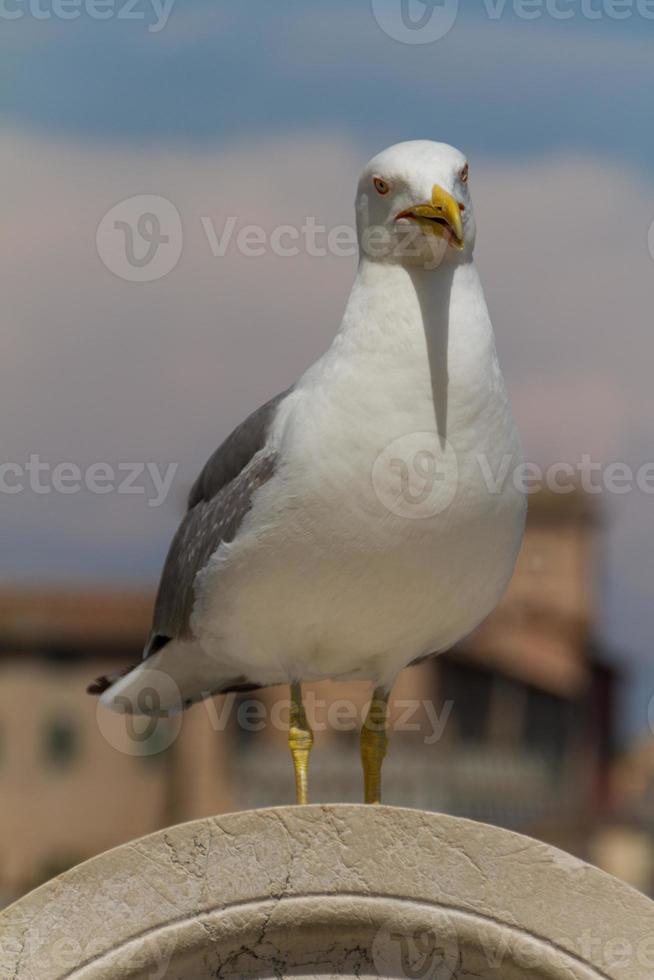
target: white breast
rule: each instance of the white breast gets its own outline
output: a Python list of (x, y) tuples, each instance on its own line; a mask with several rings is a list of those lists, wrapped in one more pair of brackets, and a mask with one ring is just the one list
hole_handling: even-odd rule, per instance
[[(474, 264), (424, 271), (364, 262), (353, 288), (342, 327), (330, 350), (300, 381), (274, 426), (280, 461), (276, 476), (260, 491), (236, 541), (218, 552), (193, 624), (202, 643), (222, 664), (233, 663), (241, 673), (263, 683), (355, 675), (385, 683), (414, 658), (448, 647), (473, 629), (496, 605), (511, 575), (522, 533), (525, 504), (510, 477), (520, 461), (519, 445), (496, 355), (490, 323)], [(507, 475), (501, 487), (489, 487), (489, 479), (501, 472)]]

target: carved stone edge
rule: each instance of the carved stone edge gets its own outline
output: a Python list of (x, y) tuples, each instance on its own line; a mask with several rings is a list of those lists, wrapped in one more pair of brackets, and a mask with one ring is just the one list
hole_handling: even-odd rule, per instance
[(478, 950), (487, 968), (502, 956), (503, 967), (495, 975), (509, 978), (514, 970), (532, 964), (529, 975), (570, 980), (649, 980), (654, 974), (654, 904), (628, 886), (557, 849), (514, 833), (466, 820), (402, 808), (334, 805), (278, 808), (231, 814), (173, 827), (102, 854), (41, 887), (0, 914), (0, 977), (15, 980), (98, 980), (159, 975), (175, 980), (194, 966), (202, 948), (215, 976), (241, 976), (256, 969), (257, 961), (302, 964), (303, 948), (316, 950), (316, 936), (332, 936), (330, 970), (343, 973), (356, 955), (383, 973), (397, 949), (384, 940), (392, 924), (411, 935), (418, 928), (431, 928), (447, 938), (447, 957), (465, 951), (467, 972)]

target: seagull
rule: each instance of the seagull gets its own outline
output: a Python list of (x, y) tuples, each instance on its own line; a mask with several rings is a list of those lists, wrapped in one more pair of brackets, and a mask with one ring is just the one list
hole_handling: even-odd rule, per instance
[(511, 577), (524, 530), (526, 495), (514, 475), (522, 456), (481, 284), (473, 258), (476, 231), (466, 157), (451, 145), (423, 140), (396, 144), (376, 155), (362, 171), (355, 202), (359, 251), (358, 269), (340, 327), (329, 349), (287, 390), (268, 401), (237, 427), (211, 456), (191, 489), (187, 512), (173, 540), (161, 576), (151, 630), (141, 662), (126, 673), (100, 678), (88, 688), (110, 709), (162, 716), (216, 694), (290, 684), (289, 744), (294, 768), (297, 803), (308, 802), (308, 764), (313, 738), (302, 700), (302, 683), (328, 679), (356, 679), (369, 681), (373, 692), (360, 737), (365, 802), (380, 803), (382, 762), (387, 750), (387, 706), (393, 684), (401, 669), (447, 650), (472, 631), (497, 605)]

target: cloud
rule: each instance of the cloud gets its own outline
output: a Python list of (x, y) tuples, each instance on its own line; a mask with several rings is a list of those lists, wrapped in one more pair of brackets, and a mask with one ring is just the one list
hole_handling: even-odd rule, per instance
[[(654, 217), (654, 185), (643, 173), (621, 163), (573, 155), (526, 166), (479, 166), (476, 200), (480, 230), (478, 256), (504, 366), (528, 457), (544, 461), (577, 460), (586, 452), (598, 463), (625, 462), (635, 469), (654, 458), (651, 431), (654, 410), (652, 310), (654, 306), (654, 262), (648, 248), (648, 231)], [(654, 496), (635, 491), (624, 496), (610, 496), (604, 500), (607, 521), (606, 538), (599, 556), (607, 564), (597, 585), (606, 591), (596, 611), (607, 641), (644, 657), (650, 656), (652, 625), (650, 586), (654, 572)]]
[[(94, 494), (0, 496), (5, 528), (1, 558), (4, 576), (125, 578), (154, 577), (181, 509), (183, 494), (207, 455), (246, 413), (291, 382), (328, 345), (338, 324), (356, 266), (354, 258), (271, 255), (247, 258), (231, 246), (223, 257), (213, 257), (200, 219), (209, 217), (218, 233), (229, 216), (271, 231), (280, 224), (301, 225), (308, 215), (329, 227), (351, 222), (354, 185), (366, 152), (359, 143), (335, 131), (252, 139), (221, 149), (155, 151), (50, 139), (7, 129), (0, 134), (6, 186), (1, 265), (5, 339), (0, 382), (4, 460), (24, 461), (32, 452), (53, 463), (72, 460), (83, 468), (96, 461), (179, 463), (175, 491), (161, 508), (150, 508), (145, 497)], [(471, 182), (479, 228), (478, 260), (527, 455), (535, 460), (572, 459), (589, 452), (600, 462), (622, 460), (637, 465), (651, 453), (652, 390), (654, 275), (646, 238), (654, 213), (654, 188), (649, 177), (623, 163), (574, 154), (533, 162), (472, 158)], [(110, 272), (98, 257), (94, 239), (100, 218), (119, 200), (145, 193), (168, 197), (183, 218), (184, 245), (178, 266), (163, 279), (150, 283), (127, 283)], [(651, 497), (638, 493), (611, 499), (608, 547), (612, 570), (605, 625), (608, 637), (644, 655), (652, 628), (650, 604), (642, 603), (643, 583), (651, 581), (654, 527)]]
[[(352, 145), (335, 134), (246, 144), (237, 149), (194, 154), (102, 149), (4, 131), (0, 137), (0, 149), (6, 156), (7, 207), (1, 257), (4, 304), (4, 344), (1, 401), (5, 425), (3, 459), (21, 464), (34, 453), (53, 464), (70, 460), (83, 468), (98, 460), (114, 465), (135, 460), (179, 464), (176, 492), (161, 509), (148, 508), (144, 497), (81, 493), (69, 496), (26, 493), (0, 497), (5, 519), (4, 574), (36, 575), (59, 564), (55, 574), (90, 575), (154, 573), (181, 509), (182, 497), (205, 458), (236, 423), (260, 401), (287, 386), (329, 342), (346, 297), (355, 262), (334, 258), (247, 258), (231, 247), (224, 259), (212, 256), (200, 219), (208, 216), (218, 231), (230, 215), (272, 229), (281, 224), (302, 223), (307, 214), (329, 223), (349, 219), (358, 154)], [(96, 251), (95, 232), (102, 215), (119, 200), (143, 192), (169, 197), (184, 219), (184, 247), (179, 265), (167, 278), (147, 285), (117, 279), (102, 263)]]
[[(479, 225), (478, 260), (485, 276), (487, 296), (494, 312), (500, 339), (504, 339), (505, 322), (511, 326), (505, 353), (506, 368), (514, 380), (515, 397), (534, 404), (533, 381), (540, 387), (557, 379), (557, 404), (551, 407), (557, 418), (564, 405), (573, 415), (570, 430), (556, 434), (574, 452), (580, 451), (575, 439), (611, 454), (624, 449), (624, 415), (640, 417), (654, 406), (648, 359), (639, 355), (652, 348), (651, 311), (654, 295), (652, 257), (648, 248), (648, 230), (654, 218), (654, 184), (644, 174), (623, 164), (572, 155), (529, 164), (477, 166), (476, 207)], [(595, 398), (584, 386), (599, 386)], [(505, 284), (510, 269), (510, 288)]]
[(37, 21), (29, 17), (4, 23), (0, 44), (6, 82), (0, 94), (0, 119), (49, 131), (111, 137), (132, 141), (216, 141), (303, 127), (348, 129), (373, 150), (395, 140), (427, 135), (457, 142), (471, 152), (530, 155), (578, 147), (652, 166), (654, 135), (650, 122), (652, 63), (642, 20), (589, 22), (581, 16), (559, 22), (546, 15), (535, 21), (511, 17), (509, 10), (498, 19), (469, 14), (464, 3), (453, 30), (435, 44), (413, 45), (399, 43), (384, 33), (373, 16), (371, 4), (321, 3), (303, 4), (295, 0), (237, 5), (176, 2), (167, 26), (157, 34), (149, 34), (146, 21), (114, 20)]

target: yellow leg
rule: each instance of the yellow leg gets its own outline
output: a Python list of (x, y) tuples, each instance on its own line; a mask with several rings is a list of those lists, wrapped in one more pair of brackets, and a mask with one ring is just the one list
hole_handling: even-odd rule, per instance
[(296, 804), (308, 804), (308, 766), (309, 754), (313, 745), (313, 734), (307, 720), (302, 700), (301, 687), (300, 683), (292, 683), (291, 688), (291, 703), (288, 742), (291, 752), (294, 766), (296, 789)]
[(382, 763), (387, 751), (388, 740), (386, 728), (388, 701), (389, 692), (382, 688), (377, 688), (374, 692), (370, 707), (362, 728), (360, 746), (364, 777), (365, 803), (377, 804), (381, 802), (381, 773)]

